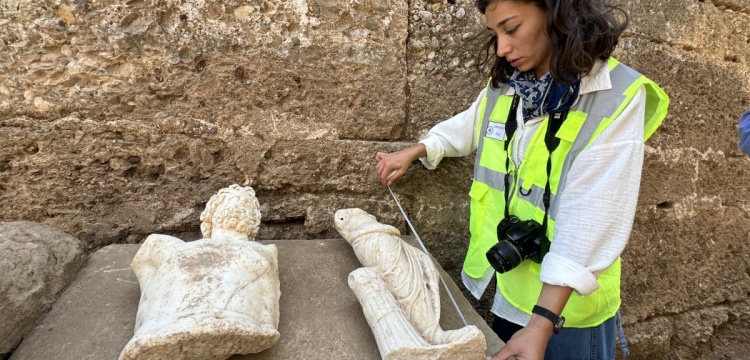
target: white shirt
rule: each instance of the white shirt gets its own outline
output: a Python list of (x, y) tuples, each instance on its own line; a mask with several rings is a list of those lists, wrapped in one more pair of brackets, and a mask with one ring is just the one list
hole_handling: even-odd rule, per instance
[[(629, 238), (637, 204), (644, 153), (644, 142), (645, 90), (641, 88), (619, 116), (576, 158), (569, 171), (565, 190), (559, 198), (559, 209), (556, 218), (554, 240), (541, 265), (540, 280), (545, 283), (571, 287), (580, 295), (587, 295), (598, 289), (597, 275), (612, 264), (624, 249)], [(429, 169), (434, 169), (444, 157), (467, 156), (477, 149), (475, 138), (479, 105), (486, 93), (484, 89), (469, 109), (433, 127), (421, 142), (426, 146), (427, 156), (419, 159)], [(516, 143), (512, 152), (513, 160), (516, 164), (520, 163), (535, 131), (545, 117), (538, 117), (524, 123), (520, 106), (517, 117)], [(608, 63), (599, 60), (589, 75), (581, 78), (580, 95), (602, 90), (612, 89)], [(498, 290), (492, 309), (492, 313), (524, 327), (531, 316), (511, 305)], [(491, 267), (479, 282), (462, 273), (464, 283), (476, 298), (480, 298), (495, 273)], [(513, 95), (514, 91), (511, 87), (506, 94)]]

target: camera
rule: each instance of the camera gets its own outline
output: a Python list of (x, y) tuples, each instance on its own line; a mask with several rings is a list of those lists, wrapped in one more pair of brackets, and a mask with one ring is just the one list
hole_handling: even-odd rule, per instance
[(540, 263), (549, 250), (550, 242), (542, 230), (542, 225), (533, 220), (522, 221), (515, 216), (510, 216), (501, 220), (497, 227), (497, 233), (498, 243), (492, 246), (486, 253), (487, 258), (491, 266), (499, 273), (503, 273), (511, 270), (517, 266), (525, 259), (529, 259), (537, 263)]

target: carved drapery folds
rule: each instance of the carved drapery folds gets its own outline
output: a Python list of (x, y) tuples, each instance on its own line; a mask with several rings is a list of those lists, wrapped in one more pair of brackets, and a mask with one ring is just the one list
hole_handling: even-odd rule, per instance
[(349, 277), (349, 284), (362, 305), (365, 316), (373, 332), (383, 359), (484, 359), (486, 348), (484, 336), (478, 328), (472, 325), (455, 330), (443, 331), (440, 326), (440, 302), (439, 273), (429, 256), (403, 241), (398, 230), (394, 227), (377, 222), (376, 218), (360, 209), (342, 209), (335, 213), (335, 226), (344, 239), (351, 244), (358, 259), (365, 267), (353, 271)]

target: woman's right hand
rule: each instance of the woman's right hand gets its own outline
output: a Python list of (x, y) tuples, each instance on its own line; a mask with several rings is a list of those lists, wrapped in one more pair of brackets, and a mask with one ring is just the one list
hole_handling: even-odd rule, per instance
[(375, 170), (381, 185), (388, 186), (392, 184), (399, 178), (404, 175), (409, 166), (414, 160), (427, 155), (425, 146), (421, 143), (392, 153), (387, 153), (377, 152), (375, 158), (377, 162)]

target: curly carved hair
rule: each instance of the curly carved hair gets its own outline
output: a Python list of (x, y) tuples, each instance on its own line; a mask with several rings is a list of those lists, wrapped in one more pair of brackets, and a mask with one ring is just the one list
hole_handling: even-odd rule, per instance
[[(606, 3), (605, 0), (476, 0), (476, 5), (482, 14), (494, 3), (500, 1), (511, 1), (532, 3), (546, 12), (547, 33), (553, 46), (550, 71), (555, 81), (563, 83), (574, 81), (575, 74), (586, 75), (591, 71), (597, 59), (606, 60), (616, 48), (620, 36), (629, 23), (627, 13), (619, 6)], [(497, 35), (493, 34), (484, 47), (479, 63), (481, 68), (485, 67), (493, 60), (491, 67), (492, 86), (496, 88), (507, 81), (513, 73), (514, 69), (505, 58), (497, 56)], [(623, 16), (622, 20), (617, 19), (615, 12), (620, 12)]]
[(204, 238), (210, 238), (214, 227), (219, 228), (233, 230), (243, 234), (247, 234), (250, 239), (254, 239), (257, 234), (261, 219), (260, 206), (254, 191), (251, 187), (241, 187), (237, 184), (233, 184), (227, 188), (222, 189), (209, 200), (204, 211), (200, 214), (201, 226), (201, 230)]

